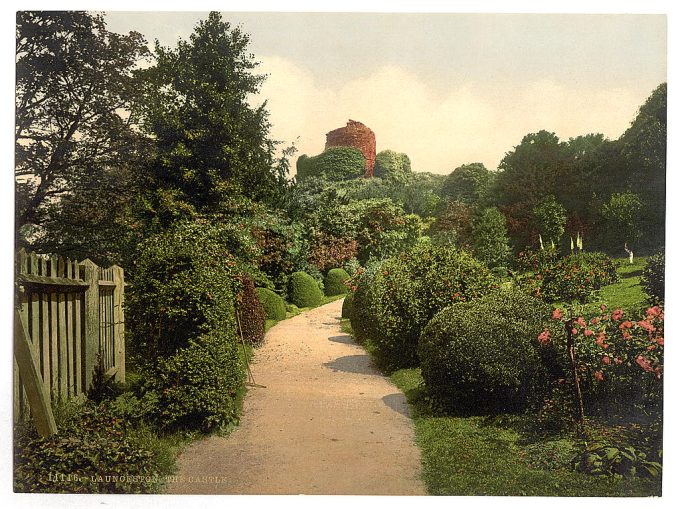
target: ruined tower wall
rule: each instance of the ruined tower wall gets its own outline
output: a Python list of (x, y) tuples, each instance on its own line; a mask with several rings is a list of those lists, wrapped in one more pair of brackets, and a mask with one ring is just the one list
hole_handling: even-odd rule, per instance
[(374, 171), (376, 152), (376, 144), (374, 132), (369, 128), (360, 122), (349, 120), (346, 126), (333, 130), (326, 134), (326, 139), (325, 150), (334, 147), (350, 147), (355, 148), (362, 152), (366, 161), (365, 177), (373, 177)]

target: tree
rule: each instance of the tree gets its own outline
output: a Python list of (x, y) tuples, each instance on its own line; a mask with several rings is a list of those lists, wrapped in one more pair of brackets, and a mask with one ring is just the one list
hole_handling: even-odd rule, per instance
[(536, 227), (545, 241), (550, 241), (558, 245), (561, 238), (564, 233), (567, 218), (566, 213), (566, 208), (557, 202), (554, 196), (550, 195), (533, 208), (533, 214)]
[(485, 166), (481, 163), (473, 163), (460, 166), (448, 175), (445, 180), (442, 189), (442, 195), (452, 201), (459, 201), (471, 205), (475, 205), (479, 204), (487, 198), (493, 181), (493, 174), (487, 170)]
[(139, 135), (134, 128), (137, 119), (133, 107), (139, 88), (133, 72), (139, 60), (148, 54), (143, 37), (135, 32), (124, 35), (107, 32), (103, 16), (85, 12), (35, 11), (17, 12), (16, 43), (16, 85), (15, 170), (17, 203), (16, 210), (17, 231), (24, 231), (32, 225), (40, 225), (45, 221), (47, 209), (82, 186), (94, 185), (97, 172), (127, 164), (138, 155)]
[(489, 267), (494, 267), (501, 266), (506, 263), (510, 253), (505, 218), (501, 212), (495, 207), (490, 207), (482, 210), (474, 217), (471, 232), (471, 241), (474, 256)]
[(278, 198), (285, 187), (285, 165), (275, 164), (275, 142), (269, 138), (270, 125), (265, 103), (252, 108), (252, 96), (258, 94), (265, 76), (253, 74), (258, 64), (248, 52), (249, 37), (240, 30), (223, 21), (219, 13), (211, 12), (206, 20), (200, 21), (188, 41), (180, 40), (174, 49), (163, 47), (156, 41), (156, 65), (142, 72), (145, 84), (144, 129), (156, 140), (157, 156), (150, 166), (149, 213), (159, 217), (159, 206), (168, 208), (166, 216), (158, 218), (161, 224), (192, 213), (205, 214), (229, 213), (237, 209), (240, 197), (271, 202)]
[(603, 226), (608, 249), (614, 252), (623, 250), (625, 245), (632, 247), (639, 241), (642, 234), (641, 227), (640, 212), (643, 208), (643, 204), (638, 195), (631, 192), (613, 194), (608, 202), (603, 205), (601, 212), (604, 222)]
[(388, 180), (393, 180), (399, 182), (403, 182), (412, 171), (410, 159), (405, 153), (400, 153), (390, 150), (383, 150), (376, 155), (374, 171), (374, 176)]

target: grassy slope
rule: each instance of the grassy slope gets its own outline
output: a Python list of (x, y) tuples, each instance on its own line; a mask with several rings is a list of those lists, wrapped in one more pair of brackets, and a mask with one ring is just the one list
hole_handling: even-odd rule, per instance
[[(523, 495), (546, 496), (639, 496), (660, 495), (660, 482), (643, 479), (616, 479), (608, 477), (596, 477), (572, 471), (568, 464), (578, 449), (578, 441), (572, 436), (540, 436), (527, 431), (522, 417), (508, 415), (491, 418), (478, 416), (474, 417), (438, 416), (430, 410), (419, 368), (398, 370), (391, 375), (392, 381), (405, 393), (410, 405), (415, 426), (416, 440), (423, 454), (423, 476), (430, 495)], [(640, 273), (645, 261), (639, 258), (634, 265), (621, 263), (618, 270), (621, 281), (599, 291), (595, 302), (588, 304), (597, 310), (602, 302), (612, 309), (616, 307), (632, 310), (645, 306), (645, 295), (639, 285)], [(351, 334), (351, 325), (345, 319), (342, 329)], [(363, 344), (371, 355), (375, 348), (370, 344)]]

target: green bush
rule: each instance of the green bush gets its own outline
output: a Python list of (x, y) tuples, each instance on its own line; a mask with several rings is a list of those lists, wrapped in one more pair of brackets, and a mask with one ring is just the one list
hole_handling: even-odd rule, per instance
[(266, 315), (257, 293), (252, 279), (246, 274), (242, 274), (240, 278), (242, 288), (236, 299), (236, 307), (240, 324), (240, 332), (242, 332), (244, 340), (251, 345), (259, 345), (264, 341)]
[(305, 272), (296, 272), (290, 275), (288, 290), (289, 300), (298, 307), (314, 307), (319, 305), (322, 301), (323, 295), (315, 279)]
[(616, 269), (611, 259), (606, 254), (594, 252), (574, 254), (560, 259), (555, 263), (545, 268), (542, 273), (541, 294), (546, 301), (586, 302), (591, 298), (593, 291), (597, 290), (618, 280)]
[(502, 289), (475, 301), (454, 304), (437, 314), (425, 327), (420, 338), (418, 349), (423, 377), (430, 392), (442, 401), (447, 407), (463, 412), (520, 410), (539, 395), (549, 378), (536, 337), (543, 331), (551, 310), (547, 305), (515, 289)]
[(168, 428), (191, 428), (207, 430), (226, 423), (233, 419), (236, 395), (242, 384), (244, 370), (238, 353), (234, 306), (235, 296), (242, 288), (236, 260), (223, 247), (220, 227), (207, 222), (180, 223), (163, 233), (149, 237), (140, 247), (133, 270), (127, 308), (132, 339), (129, 350), (147, 377), (145, 391), (157, 396), (157, 407), (153, 414), (159, 425)]
[(269, 319), (278, 321), (286, 319), (286, 305), (284, 300), (277, 293), (265, 288), (256, 288), (257, 294), (266, 314), (266, 318)]
[[(484, 295), (496, 287), (496, 281), (487, 268), (465, 252), (449, 248), (424, 244), (385, 261), (370, 279), (360, 279), (354, 301), (354, 308), (361, 334), (365, 333), (377, 345), (377, 356), (385, 369), (395, 369), (416, 365), (418, 361), (417, 352), (418, 339), (423, 328), (438, 311), (457, 301), (467, 301)], [(367, 291), (365, 284), (369, 284), (373, 287)]]
[(345, 283), (350, 277), (348, 273), (344, 269), (338, 268), (334, 268), (329, 271), (325, 280), (325, 294), (328, 296), (340, 295), (348, 293), (348, 288)]
[(377, 324), (374, 317), (378, 314), (379, 298), (379, 288), (373, 283), (383, 262), (369, 262), (365, 268), (358, 269), (353, 279), (355, 290), (352, 299), (352, 311), (349, 317), (353, 333), (357, 341), (361, 343), (377, 336)]
[(353, 308), (353, 304), (354, 294), (350, 293), (344, 298), (341, 315), (342, 318), (351, 318)]
[[(15, 492), (38, 493), (153, 493), (159, 490), (161, 477), (171, 473), (172, 462), (166, 459), (156, 436), (144, 428), (133, 428), (106, 404), (96, 405), (91, 401), (71, 411), (66, 418), (58, 419), (58, 433), (47, 437), (41, 437), (33, 430), (18, 426), (15, 436), (15, 454), (14, 488)], [(55, 481), (49, 474), (70, 474), (68, 480)], [(121, 476), (132, 476), (121, 480), (105, 476)]]
[(506, 221), (505, 217), (496, 207), (490, 207), (479, 211), (473, 218), (470, 238), (473, 252), (476, 258), (484, 263), (489, 267), (494, 267), (504, 265), (507, 261), (510, 254), (509, 239), (507, 234)]
[(230, 424), (236, 420), (238, 395), (243, 386), (244, 378), (244, 367), (239, 357), (238, 346), (235, 342), (225, 340), (224, 335), (218, 330), (199, 338), (170, 356), (159, 359), (146, 386), (146, 391), (154, 394), (159, 398), (154, 416), (159, 427), (166, 429), (198, 429), (206, 431)]
[(663, 304), (665, 297), (665, 255), (664, 251), (660, 251), (647, 259), (647, 264), (642, 273), (642, 285), (652, 304)]

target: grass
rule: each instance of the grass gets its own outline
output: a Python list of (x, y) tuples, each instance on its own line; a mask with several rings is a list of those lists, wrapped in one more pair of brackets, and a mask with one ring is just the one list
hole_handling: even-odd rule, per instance
[[(510, 496), (526, 495), (535, 496), (649, 496), (661, 494), (661, 480), (598, 477), (576, 472), (569, 465), (582, 444), (571, 434), (549, 435), (539, 433), (531, 427), (532, 415), (460, 416), (439, 414), (428, 396), (419, 367), (394, 371), (390, 376), (392, 382), (407, 396), (415, 428), (416, 442), (422, 452), (423, 478), (430, 495), (466, 496), (479, 495)], [(375, 346), (368, 341), (362, 345), (375, 360)], [(352, 335), (352, 329), (348, 319), (341, 322), (342, 331)]]

